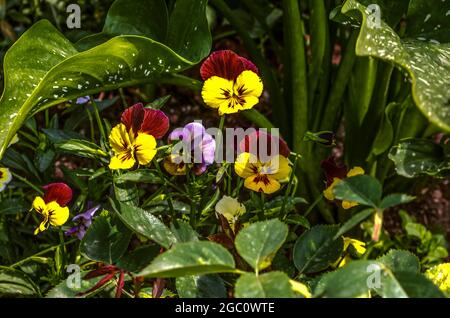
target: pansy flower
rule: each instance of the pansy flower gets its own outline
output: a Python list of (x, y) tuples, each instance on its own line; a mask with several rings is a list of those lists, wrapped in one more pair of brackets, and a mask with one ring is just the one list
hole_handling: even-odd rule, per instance
[(356, 253), (358, 257), (362, 256), (366, 251), (366, 244), (363, 242), (356, 239), (354, 239), (347, 237), (343, 237), (344, 244), (343, 248), (344, 256), (337, 260), (335, 264), (333, 264), (333, 267), (342, 267), (352, 260), (352, 259), (349, 252), (349, 248), (352, 248), (355, 253)]
[[(366, 172), (362, 168), (358, 166), (353, 168), (349, 170), (344, 166), (337, 166), (335, 162), (333, 157), (329, 158), (321, 162), (321, 167), (325, 172), (327, 180), (327, 187), (323, 193), (325, 198), (331, 201), (335, 201), (335, 197), (333, 191), (334, 187), (343, 179), (349, 177), (360, 175), (362, 175)], [(342, 203), (342, 207), (345, 209), (349, 209), (358, 205), (357, 202), (343, 200)]]
[(202, 90), (202, 97), (205, 103), (210, 107), (218, 109), (219, 115), (234, 113), (243, 110), (250, 109), (259, 102), (259, 98), (263, 91), (263, 85), (261, 79), (258, 75), (258, 69), (253, 63), (246, 59), (229, 50), (215, 51), (205, 60), (200, 69), (201, 77), (205, 81)]
[(39, 226), (34, 233), (35, 235), (47, 229), (49, 225), (60, 226), (66, 222), (69, 216), (69, 211), (67, 204), (72, 200), (72, 191), (70, 187), (64, 183), (52, 183), (43, 187), (45, 192), (43, 197), (37, 196), (32, 203), (32, 208), (42, 216), (42, 220)]
[(169, 174), (176, 175), (186, 175), (186, 164), (192, 165), (192, 171), (197, 175), (204, 173), (209, 165), (210, 165), (214, 162), (216, 145), (214, 138), (209, 134), (206, 131), (203, 125), (197, 122), (193, 122), (188, 124), (181, 129), (177, 129), (170, 133), (168, 140), (172, 144), (178, 141), (179, 143), (174, 146), (172, 153), (164, 161), (164, 167)]
[(111, 170), (124, 169), (130, 169), (137, 163), (143, 165), (150, 163), (156, 153), (156, 139), (163, 137), (169, 128), (169, 122), (168, 118), (162, 111), (152, 109), (144, 108), (142, 104), (138, 103), (124, 111), (121, 118), (121, 123), (117, 125), (113, 128), (109, 137), (110, 144), (115, 155), (111, 159), (109, 166)]
[[(288, 146), (282, 139), (260, 130), (248, 135), (241, 140), (239, 144), (239, 150), (243, 152), (238, 155), (234, 166), (235, 171), (240, 177), (245, 178), (244, 186), (249, 189), (258, 192), (269, 194), (276, 192), (281, 186), (280, 182), (287, 181), (292, 171), (287, 158), (290, 153)], [(278, 149), (272, 147), (278, 145)]]
[(8, 168), (0, 167), (0, 192), (1, 192), (5, 189), (8, 184), (12, 179), (12, 175)]
[(235, 225), (239, 217), (244, 214), (246, 210), (245, 206), (236, 199), (225, 195), (219, 200), (215, 206), (216, 213), (221, 215), (229, 222), (230, 226), (233, 231), (235, 230)]
[(85, 212), (77, 215), (71, 220), (76, 223), (76, 225), (65, 232), (65, 234), (69, 236), (74, 235), (76, 235), (80, 241), (83, 238), (86, 233), (87, 230), (92, 223), (92, 219), (95, 213), (99, 210), (100, 206), (101, 205), (97, 205), (93, 207), (89, 207), (92, 205), (88, 203), (88, 210)]

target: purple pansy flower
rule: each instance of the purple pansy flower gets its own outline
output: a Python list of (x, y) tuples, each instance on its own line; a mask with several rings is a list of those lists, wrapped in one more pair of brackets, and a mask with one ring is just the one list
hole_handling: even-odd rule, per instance
[(90, 101), (90, 97), (89, 96), (85, 96), (83, 97), (78, 97), (76, 101), (76, 104), (85, 104), (89, 102)]
[(170, 156), (165, 160), (164, 165), (165, 169), (172, 175), (184, 175), (186, 172), (186, 164), (193, 164), (192, 171), (197, 175), (204, 173), (209, 165), (210, 165), (214, 162), (216, 145), (214, 138), (209, 134), (201, 123), (197, 122), (191, 122), (182, 128), (174, 130), (169, 136), (168, 139), (169, 143), (173, 143), (180, 141), (174, 148), (174, 150)]
[(100, 206), (101, 205), (97, 205), (93, 207), (92, 208), (90, 203), (88, 203), (88, 209), (86, 212), (76, 215), (72, 220), (76, 225), (65, 232), (67, 236), (75, 235), (81, 240), (84, 236), (86, 233), (87, 228), (91, 225), (94, 214), (99, 210)]

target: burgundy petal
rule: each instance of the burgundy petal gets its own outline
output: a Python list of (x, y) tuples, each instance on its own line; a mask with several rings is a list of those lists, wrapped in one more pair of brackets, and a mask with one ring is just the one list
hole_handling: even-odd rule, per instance
[(334, 178), (337, 178), (342, 179), (346, 177), (347, 172), (347, 168), (345, 165), (341, 166), (337, 165), (333, 156), (331, 156), (326, 159), (321, 161), (321, 167), (324, 171), (327, 181), (327, 187), (331, 185), (333, 181)]
[(231, 80), (235, 80), (243, 71), (248, 70), (258, 73), (258, 70), (256, 66), (246, 58), (241, 57), (232, 51), (230, 50), (222, 50), (213, 52), (203, 63), (200, 69), (200, 73), (203, 80), (207, 80), (209, 78), (213, 76), (217, 76)]
[(127, 130), (128, 130), (132, 129), (134, 133), (138, 132), (143, 122), (144, 118), (145, 110), (142, 103), (138, 103), (126, 109), (123, 113), (121, 118), (121, 122), (126, 126)]
[[(267, 155), (271, 156), (279, 154), (287, 158), (288, 158), (291, 152), (287, 144), (281, 137), (277, 137), (265, 132), (261, 130), (257, 130), (247, 135), (241, 140), (239, 144), (239, 148), (241, 152), (251, 152), (258, 156), (262, 153), (260, 152), (265, 150), (259, 148), (259, 143), (261, 138), (264, 138), (266, 140), (267, 148)], [(278, 152), (271, 149), (272, 145), (272, 140), (275, 140), (278, 139), (279, 147)], [(251, 145), (255, 145), (258, 149), (252, 149)]]
[(139, 131), (148, 134), (152, 135), (156, 138), (162, 138), (167, 132), (169, 128), (169, 120), (165, 113), (160, 110), (148, 109), (144, 109), (145, 112), (143, 121)]
[(72, 197), (72, 190), (69, 186), (64, 183), (52, 183), (42, 187), (45, 191), (44, 196), (44, 201), (47, 203), (54, 201), (55, 201), (61, 206), (65, 206), (71, 201)]

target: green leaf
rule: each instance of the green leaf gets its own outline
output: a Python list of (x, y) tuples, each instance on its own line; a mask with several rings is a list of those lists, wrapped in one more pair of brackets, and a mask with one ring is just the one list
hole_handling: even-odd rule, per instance
[(7, 215), (16, 214), (29, 211), (30, 207), (30, 204), (20, 199), (10, 198), (12, 199), (2, 199), (0, 202), (0, 215)]
[(405, 194), (392, 194), (387, 196), (381, 201), (380, 206), (381, 209), (386, 209), (397, 205), (402, 204), (408, 203), (414, 200), (415, 198), (414, 196), (410, 196)]
[(346, 178), (337, 183), (333, 189), (333, 192), (336, 198), (340, 200), (353, 201), (358, 203), (376, 208), (380, 202), (382, 194), (382, 186), (378, 180), (368, 175), (359, 175), (352, 177)]
[(172, 96), (171, 95), (168, 95), (158, 98), (152, 102), (146, 105), (145, 107), (148, 108), (156, 109), (160, 109), (169, 101)]
[(245, 273), (240, 276), (236, 283), (235, 290), (235, 297), (240, 298), (290, 298), (295, 297), (292, 287), (289, 281), (289, 277), (285, 273), (275, 271), (259, 275)]
[(401, 39), (383, 20), (380, 27), (374, 26), (373, 20), (368, 18), (366, 8), (355, 0), (348, 0), (343, 4), (342, 13), (347, 15), (355, 16), (353, 11), (357, 10), (361, 14), (356, 16), (360, 21), (362, 16), (362, 25), (356, 45), (356, 55), (361, 56), (371, 56), (396, 65), (408, 72), (412, 83), (412, 93), (415, 104), (430, 121), (445, 130), (450, 131), (450, 106), (448, 102), (450, 98), (450, 91), (447, 86), (450, 81), (450, 44), (428, 43), (409, 38)]
[(180, 298), (227, 298), (227, 292), (225, 287), (224, 282), (218, 275), (212, 274), (210, 275), (184, 276), (176, 278), (176, 287), (178, 294)]
[(159, 177), (155, 171), (147, 169), (138, 169), (140, 170), (131, 171), (115, 176), (115, 182), (124, 182), (128, 181), (138, 183), (143, 183), (158, 184), (162, 182), (161, 178)]
[(385, 113), (383, 118), (378, 132), (373, 143), (372, 148), (372, 153), (377, 156), (382, 154), (388, 150), (391, 146), (394, 139), (394, 128), (392, 124), (392, 120), (397, 110), (401, 106), (397, 103), (391, 103), (386, 106)]
[(237, 251), (243, 258), (248, 263), (258, 272), (258, 271), (268, 267), (271, 263), (273, 258), (286, 239), (288, 232), (288, 226), (277, 219), (271, 219), (273, 220), (258, 222), (254, 223), (240, 231), (236, 237), (235, 243)]
[[(48, 291), (45, 297), (48, 298), (75, 298), (79, 293), (84, 292), (95, 286), (95, 285), (103, 276), (96, 277), (88, 280), (81, 279), (89, 272), (88, 271), (80, 272), (80, 284), (78, 289), (75, 283), (75, 278), (72, 285), (68, 285), (68, 279), (65, 279)], [(82, 296), (85, 297), (87, 296)]]
[(114, 264), (125, 252), (128, 246), (131, 237), (131, 233), (121, 222), (105, 216), (98, 216), (88, 229), (80, 244), (80, 250), (81, 254), (89, 259), (110, 264)]
[(443, 147), (429, 140), (423, 139), (404, 139), (399, 144), (392, 148), (389, 154), (389, 158), (395, 163), (395, 168), (397, 173), (405, 177), (410, 178), (422, 175), (428, 175), (440, 177), (448, 175), (450, 172), (450, 158), (446, 158)]
[(409, 271), (404, 272), (396, 272), (395, 275), (389, 273), (382, 276), (382, 287), (378, 292), (382, 297), (389, 298), (443, 298), (445, 297), (436, 285), (435, 285), (422, 274)]
[(339, 229), (338, 226), (330, 226), (320, 225), (312, 228), (301, 235), (297, 240), (294, 246), (293, 253), (293, 258), (296, 268), (302, 273), (313, 273), (321, 271), (329, 267), (329, 265), (337, 261), (337, 260), (341, 255), (343, 248), (343, 240), (340, 236), (334, 239)]
[(391, 250), (385, 255), (377, 259), (377, 261), (385, 265), (390, 268), (394, 272), (405, 272), (409, 271), (415, 273), (420, 273), (420, 264), (418, 259), (415, 255), (410, 252), (402, 250)]
[(409, 6), (406, 19), (407, 21), (406, 36), (412, 37), (423, 40), (434, 41), (438, 41), (442, 43), (450, 43), (450, 33), (449, 35), (450, 23), (449, 15), (450, 9), (450, 3), (447, 1), (442, 1), (437, 4), (435, 2), (427, 0), (410, 0)]
[(371, 208), (369, 208), (355, 214), (341, 226), (338, 232), (336, 233), (335, 238), (337, 238), (342, 235), (349, 231), (364, 220), (368, 218), (370, 216), (375, 212), (375, 210)]
[(182, 243), (183, 242), (187, 242), (198, 241), (199, 239), (198, 237), (199, 235), (189, 224), (183, 221), (179, 220), (175, 220), (170, 226), (170, 228), (172, 232), (176, 238), (178, 242)]
[(150, 239), (156, 242), (167, 249), (176, 242), (176, 239), (172, 232), (155, 216), (149, 212), (142, 209), (141, 208), (123, 203), (116, 200), (109, 200), (112, 206), (117, 215), (127, 227), (133, 231)]
[(2, 268), (0, 271), (0, 295), (5, 296), (31, 296), (39, 294), (39, 290), (33, 281), (24, 273), (20, 271), (6, 268)]
[[(164, 43), (141, 35), (120, 35), (81, 53), (46, 20), (39, 21), (23, 34), (7, 52), (4, 59), (5, 87), (0, 103), (0, 157), (2, 157), (13, 136), (28, 117), (42, 110), (65, 101), (74, 99), (82, 95), (90, 95), (100, 92), (157, 80), (166, 73), (180, 72), (196, 64), (208, 54), (211, 46), (211, 39), (205, 13), (206, 0), (185, 0), (177, 2), (167, 27), (167, 34)], [(121, 0), (122, 5), (127, 5), (127, 10), (118, 10), (134, 25), (155, 25), (161, 18), (162, 12), (153, 12), (151, 17), (144, 14), (134, 15), (129, 9), (130, 1)], [(147, 1), (132, 1), (144, 12)], [(160, 25), (160, 34), (165, 33), (164, 25)]]
[(83, 136), (73, 131), (68, 130), (54, 129), (48, 128), (46, 129), (42, 129), (42, 131), (46, 134), (48, 138), (51, 143), (59, 143), (72, 139), (84, 139)]
[(232, 255), (223, 247), (216, 243), (205, 241), (181, 243), (175, 245), (169, 250), (160, 255), (149, 265), (138, 274), (139, 276), (158, 277), (173, 277), (204, 274), (224, 272), (229, 271), (234, 269), (235, 263)]
[(55, 148), (59, 151), (63, 153), (73, 154), (74, 155), (93, 159), (97, 159), (100, 157), (104, 157), (108, 156), (100, 147), (93, 143), (85, 140), (75, 139), (71, 139), (65, 141), (59, 142), (55, 144)]
[(115, 265), (120, 268), (127, 271), (132, 272), (138, 272), (143, 269), (147, 265), (158, 255), (160, 251), (160, 247), (157, 245), (149, 245), (145, 246), (142, 246), (132, 251), (125, 254), (117, 261)]

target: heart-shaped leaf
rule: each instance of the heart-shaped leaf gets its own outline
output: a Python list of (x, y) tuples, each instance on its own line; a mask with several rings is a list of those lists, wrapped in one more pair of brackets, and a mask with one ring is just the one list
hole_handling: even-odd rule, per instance
[(312, 228), (301, 235), (297, 240), (294, 246), (293, 255), (294, 263), (297, 269), (302, 273), (312, 273), (324, 270), (337, 260), (341, 255), (343, 248), (343, 240), (340, 236), (334, 239), (339, 229), (338, 226), (328, 226), (320, 225)]
[(139, 276), (160, 277), (173, 277), (204, 274), (226, 272), (234, 269), (235, 263), (232, 255), (223, 247), (216, 243), (205, 241), (181, 243), (175, 245), (169, 250), (160, 255), (149, 265), (138, 274)]
[(289, 281), (289, 277), (284, 273), (275, 271), (259, 275), (247, 273), (240, 276), (236, 283), (235, 290), (235, 296), (239, 298), (290, 298), (295, 297), (292, 287)]
[(131, 237), (131, 233), (123, 224), (120, 220), (114, 219), (104, 216), (98, 216), (88, 229), (80, 244), (80, 252), (89, 259), (109, 264), (113, 264), (123, 255), (127, 248)]
[(286, 239), (288, 232), (288, 226), (277, 219), (259, 222), (254, 223), (240, 231), (236, 237), (235, 244), (237, 250), (242, 257), (257, 271), (261, 270), (269, 266), (278, 249), (279, 249)]
[(337, 183), (333, 189), (333, 193), (337, 199), (342, 200), (350, 201), (369, 206), (376, 208), (379, 204), (381, 200), (382, 192), (382, 186), (378, 180), (368, 175), (357, 175), (357, 176), (346, 178)]
[(149, 212), (138, 207), (117, 201), (111, 200), (111, 204), (117, 215), (131, 230), (152, 240), (164, 247), (168, 248), (177, 241), (172, 232), (155, 216)]

